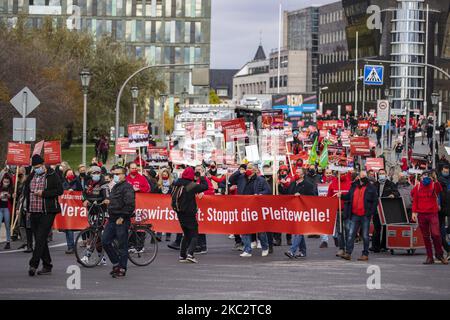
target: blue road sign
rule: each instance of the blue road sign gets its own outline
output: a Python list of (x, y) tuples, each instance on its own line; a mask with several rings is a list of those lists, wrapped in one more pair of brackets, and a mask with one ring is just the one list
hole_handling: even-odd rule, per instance
[(364, 84), (369, 85), (383, 85), (383, 83), (384, 67), (380, 65), (365, 65), (364, 68)]

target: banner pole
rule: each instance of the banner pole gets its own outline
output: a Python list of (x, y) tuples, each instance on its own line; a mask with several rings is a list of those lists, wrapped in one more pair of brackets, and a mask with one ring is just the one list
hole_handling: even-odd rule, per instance
[(17, 215), (16, 217), (15, 211), (17, 194), (18, 178), (19, 171), (19, 167), (18, 165), (16, 169), (15, 182), (14, 190), (13, 205), (11, 215), (11, 220), (12, 224), (11, 227), (11, 231), (12, 233), (15, 227), (19, 216)]
[[(340, 224), (340, 233), (342, 234), (343, 229), (342, 222), (342, 209), (341, 198), (339, 198), (339, 202), (338, 207), (339, 205)], [(341, 174), (339, 170), (338, 172), (338, 183), (339, 195), (341, 192)]]
[(139, 162), (140, 170), (140, 174), (142, 175), (143, 173), (142, 162), (141, 149), (142, 148), (138, 147)]

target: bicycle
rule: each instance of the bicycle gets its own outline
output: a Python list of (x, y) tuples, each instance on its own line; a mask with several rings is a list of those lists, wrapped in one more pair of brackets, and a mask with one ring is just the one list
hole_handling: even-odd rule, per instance
[[(94, 202), (88, 213), (88, 219), (90, 226), (79, 233), (76, 239), (75, 246), (75, 255), (78, 263), (87, 268), (92, 268), (100, 264), (104, 256), (104, 252), (101, 241), (104, 228), (107, 218), (106, 213), (100, 205)], [(157, 238), (152, 228), (151, 224), (146, 225), (131, 223), (129, 231), (129, 241), (128, 259), (137, 266), (147, 266), (155, 260), (158, 251)], [(97, 218), (91, 218), (90, 214), (93, 207), (100, 208)], [(118, 253), (118, 244), (116, 239), (112, 245)]]

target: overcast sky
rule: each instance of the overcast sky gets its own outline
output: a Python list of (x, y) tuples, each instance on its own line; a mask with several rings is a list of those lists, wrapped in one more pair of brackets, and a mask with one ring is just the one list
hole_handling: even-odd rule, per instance
[[(260, 34), (262, 31), (262, 42), (266, 55), (273, 49), (278, 47), (278, 30), (279, 0), (212, 0), (211, 37), (211, 68), (220, 69), (239, 69), (247, 62), (253, 58), (255, 54), (260, 41)], [(333, 0), (281, 0), (284, 10), (292, 11), (314, 5), (318, 5), (335, 2)]]

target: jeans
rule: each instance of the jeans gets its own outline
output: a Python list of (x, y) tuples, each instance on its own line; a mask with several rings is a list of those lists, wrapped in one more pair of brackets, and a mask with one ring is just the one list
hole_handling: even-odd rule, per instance
[(74, 231), (70, 230), (65, 230), (66, 240), (68, 250), (75, 249), (74, 236)]
[(290, 252), (294, 255), (296, 254), (297, 250), (298, 250), (304, 254), (306, 255), (306, 246), (305, 237), (302, 235), (293, 235), (292, 244), (290, 248)]
[(441, 234), (439, 226), (438, 215), (433, 213), (427, 214), (422, 214), (418, 213), (418, 222), (420, 229), (422, 233), (427, 255), (429, 258), (433, 259), (433, 254), (431, 240), (432, 239), (435, 250), (436, 257), (440, 257), (443, 256), (443, 251), (441, 238)]
[(10, 213), (9, 208), (0, 208), (0, 230), (1, 228), (2, 220), (4, 219), (5, 226), (6, 228), (6, 232), (7, 242), (10, 242), (11, 240), (11, 232), (10, 217)]
[(193, 256), (198, 242), (198, 223), (195, 216), (182, 217), (182, 213), (178, 215), (181, 227), (183, 231), (183, 237), (181, 241), (180, 250), (180, 257), (185, 259), (188, 255)]
[(358, 216), (353, 214), (350, 219), (348, 223), (349, 232), (348, 234), (346, 248), (346, 253), (351, 255), (353, 251), (354, 247), (355, 238), (358, 230), (361, 226), (362, 231), (363, 245), (363, 250), (362, 254), (368, 257), (369, 253), (369, 232), (370, 222), (371, 218), (366, 216)]
[[(121, 225), (116, 224), (116, 220), (110, 220), (105, 227), (102, 237), (102, 245), (110, 260), (114, 266), (118, 266), (123, 269), (127, 270), (128, 254), (128, 233), (130, 225), (130, 219), (125, 219)], [(113, 244), (114, 240), (117, 240), (118, 248), (114, 248)]]
[(55, 214), (31, 213), (31, 227), (35, 240), (35, 246), (32, 257), (29, 262), (29, 266), (37, 269), (41, 260), (42, 260), (44, 268), (48, 269), (52, 269), (52, 263), (50, 254), (48, 246), (48, 236), (50, 232), (55, 218)]
[[(245, 235), (241, 235), (242, 241), (244, 245), (244, 252), (251, 253), (252, 251), (251, 245), (252, 239), (252, 235), (250, 234), (243, 234)], [(261, 243), (262, 249), (263, 250), (268, 250), (268, 240), (267, 235), (264, 231), (263, 233), (258, 233), (258, 235), (257, 235)]]

